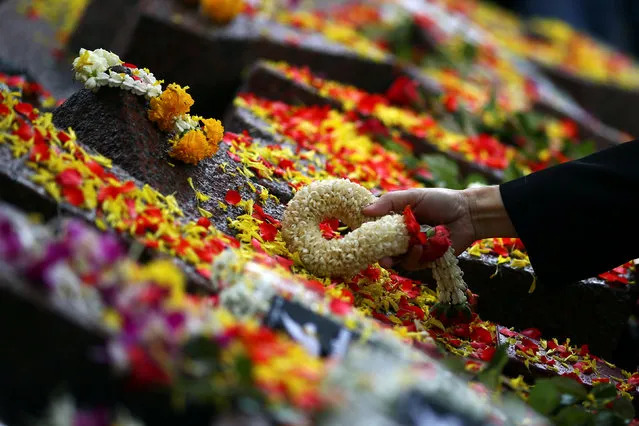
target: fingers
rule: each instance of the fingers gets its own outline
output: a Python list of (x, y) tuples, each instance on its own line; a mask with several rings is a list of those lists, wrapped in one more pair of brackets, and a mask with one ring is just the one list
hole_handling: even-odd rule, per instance
[(387, 269), (391, 268), (394, 264), (401, 264), (402, 268), (407, 271), (411, 271), (421, 269), (423, 266), (420, 260), (422, 256), (423, 252), (422, 246), (413, 246), (406, 255), (398, 258), (385, 257), (379, 260), (379, 265), (384, 268)]
[(420, 195), (416, 190), (405, 190), (403, 191), (397, 191), (384, 194), (376, 201), (362, 210), (363, 214), (370, 216), (382, 216), (394, 212), (400, 213), (404, 209), (406, 205), (414, 205), (418, 203)]
[(402, 262), (402, 266), (405, 270), (410, 271), (419, 270), (422, 266), (420, 260), (423, 253), (423, 249), (421, 245), (416, 245), (411, 248), (408, 253), (405, 257)]
[(382, 268), (389, 269), (393, 266), (394, 261), (393, 258), (389, 257), (385, 257), (379, 260), (379, 264)]

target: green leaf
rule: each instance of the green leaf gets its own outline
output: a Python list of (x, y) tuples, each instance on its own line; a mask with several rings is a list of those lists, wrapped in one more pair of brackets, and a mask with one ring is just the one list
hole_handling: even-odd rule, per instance
[(462, 189), (463, 185), (460, 181), (460, 176), (459, 167), (455, 161), (442, 154), (429, 154), (421, 157), (421, 160), (427, 165), (428, 169), (432, 174), (437, 186), (453, 189)]
[(452, 356), (443, 360), (443, 364), (451, 371), (455, 373), (462, 374), (467, 373), (464, 360), (458, 357)]
[(252, 385), (253, 381), (253, 375), (252, 370), (253, 368), (251, 360), (247, 357), (241, 356), (235, 359), (235, 364), (236, 372), (237, 372), (240, 384), (247, 387)]
[(484, 176), (474, 173), (475, 174), (470, 174), (466, 179), (465, 186), (467, 187), (471, 184), (475, 183), (487, 185), (487, 181)]
[(547, 379), (542, 379), (537, 381), (534, 387), (530, 392), (528, 402), (531, 407), (544, 415), (549, 415), (559, 407), (561, 399), (561, 393), (551, 381)]
[(187, 357), (204, 361), (217, 361), (219, 354), (219, 347), (210, 339), (203, 337), (196, 337), (187, 342), (184, 348), (184, 352)]
[(508, 361), (508, 355), (504, 347), (499, 347), (491, 360), (484, 370), (478, 374), (479, 381), (490, 388), (496, 388), (500, 381), (500, 377)]
[(596, 414), (593, 418), (591, 424), (595, 426), (619, 426), (626, 425), (626, 421), (614, 413), (609, 411), (603, 411)]
[(566, 146), (565, 153), (570, 159), (580, 159), (594, 153), (596, 149), (594, 141), (589, 140), (578, 143), (573, 143), (569, 141), (566, 142)]
[(600, 383), (593, 387), (591, 392), (598, 401), (615, 398), (617, 395), (617, 390), (614, 384), (608, 383)]
[(466, 62), (470, 63), (474, 62), (477, 55), (479, 51), (478, 47), (474, 44), (473, 43), (465, 42), (463, 46), (462, 47), (462, 57)]
[(622, 397), (612, 402), (612, 410), (621, 417), (625, 419), (630, 420), (634, 418), (635, 414), (635, 410), (631, 401), (626, 398)]
[(496, 85), (491, 85), (489, 102), (488, 102), (484, 108), (484, 111), (488, 112), (493, 111), (497, 109), (497, 89)]
[(586, 424), (589, 419), (592, 418), (592, 414), (585, 411), (582, 407), (574, 406), (570, 406), (562, 409), (553, 419), (557, 426), (563, 426), (582, 425)]
[(579, 400), (586, 400), (588, 393), (585, 387), (581, 384), (575, 380), (563, 377), (555, 377), (549, 380), (556, 388), (561, 394), (565, 394), (570, 395), (575, 397)]
[(459, 126), (462, 130), (465, 135), (472, 136), (476, 135), (476, 126), (474, 122), (473, 116), (467, 111), (465, 107), (462, 106), (458, 108), (456, 114), (455, 112), (455, 117)]
[(525, 176), (513, 160), (511, 162), (508, 167), (504, 170), (503, 181), (504, 182), (508, 182), (521, 177)]

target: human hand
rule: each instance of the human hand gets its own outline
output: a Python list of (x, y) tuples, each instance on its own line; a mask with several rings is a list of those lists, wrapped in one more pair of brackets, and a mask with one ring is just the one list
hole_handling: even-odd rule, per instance
[[(367, 216), (382, 216), (393, 212), (401, 213), (406, 206), (410, 205), (418, 222), (432, 226), (443, 225), (448, 228), (455, 254), (459, 255), (478, 239), (492, 237), (516, 237), (516, 233), (504, 207), (498, 185), (464, 190), (434, 189), (415, 189), (392, 192), (383, 195), (374, 203), (366, 207), (362, 212)], [(383, 267), (388, 268), (398, 263), (406, 270), (414, 270), (422, 268), (424, 264), (420, 261), (423, 251), (423, 246), (417, 245), (411, 248), (408, 253), (399, 258), (382, 258), (379, 263)]]

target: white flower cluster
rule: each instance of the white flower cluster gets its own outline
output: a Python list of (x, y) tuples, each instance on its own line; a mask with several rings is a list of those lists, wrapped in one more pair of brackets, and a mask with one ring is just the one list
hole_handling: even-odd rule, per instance
[[(378, 218), (365, 217), (361, 212), (364, 207), (375, 201), (376, 197), (366, 189), (359, 185), (344, 179), (335, 179), (315, 182), (301, 189), (287, 206), (282, 223), (282, 236), (290, 252), (298, 252), (305, 268), (317, 276), (328, 276), (351, 277), (383, 257), (403, 254), (408, 250), (410, 238), (403, 215), (392, 214)], [(442, 257), (431, 263), (434, 277), (438, 285), (438, 299), (444, 303), (460, 304), (466, 302), (465, 291), (467, 287), (463, 279), (463, 275), (451, 246)], [(342, 239), (328, 240), (324, 238), (318, 225), (327, 218), (337, 218), (353, 230)]]
[(467, 299), (465, 294), (467, 287), (463, 279), (463, 273), (458, 265), (458, 261), (453, 251), (451, 246), (444, 255), (432, 263), (432, 270), (433, 276), (437, 283), (438, 302), (457, 305), (466, 303)]
[[(306, 269), (318, 276), (352, 277), (384, 256), (395, 256), (407, 252), (410, 238), (402, 215), (389, 215), (378, 218), (365, 217), (360, 211), (376, 199), (369, 191), (361, 186), (344, 179), (336, 179), (315, 182), (301, 189), (288, 204), (282, 223), (282, 236), (290, 252), (298, 252)], [(340, 220), (353, 231), (340, 239), (328, 240), (323, 237), (319, 225), (324, 219), (335, 218)]]
[[(356, 309), (337, 315), (331, 313), (330, 300), (307, 288), (293, 276), (279, 272), (255, 262), (245, 260), (238, 250), (227, 249), (215, 258), (211, 267), (211, 284), (219, 293), (219, 300), (222, 307), (242, 319), (254, 318), (263, 319), (270, 309), (273, 297), (279, 295), (297, 303), (322, 316), (344, 325), (350, 329), (358, 332), (362, 338), (379, 348), (383, 348), (401, 359), (408, 361), (424, 361), (423, 352), (414, 350), (412, 346), (408, 345), (391, 330), (380, 326), (377, 321), (365, 316)], [(428, 335), (425, 340), (434, 344), (434, 342)]]
[(197, 119), (193, 118), (190, 114), (185, 114), (176, 118), (174, 124), (175, 134), (180, 135), (188, 131), (193, 130), (199, 129), (200, 125)]
[[(92, 51), (81, 48), (79, 56), (73, 61), (74, 75), (75, 79), (83, 83), (86, 88), (95, 91), (102, 87), (117, 87), (140, 96), (144, 95), (148, 98), (152, 98), (158, 96), (162, 93), (162, 87), (160, 82), (156, 80), (153, 74), (146, 69), (132, 68), (126, 67), (117, 55), (103, 49), (99, 49)], [(129, 71), (127, 72), (120, 72), (110, 69), (119, 66)]]

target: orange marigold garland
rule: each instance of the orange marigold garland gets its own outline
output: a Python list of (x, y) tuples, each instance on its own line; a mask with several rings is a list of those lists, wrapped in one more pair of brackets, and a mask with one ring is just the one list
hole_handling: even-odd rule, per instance
[(104, 86), (116, 87), (150, 99), (148, 118), (163, 131), (171, 134), (169, 154), (172, 158), (194, 165), (216, 153), (224, 133), (224, 129), (220, 121), (215, 119), (206, 119), (188, 114), (194, 101), (186, 88), (172, 82), (163, 91), (160, 84), (149, 71), (124, 62), (115, 54), (102, 49), (93, 51), (81, 49), (80, 54), (74, 61), (75, 78), (83, 83), (87, 89), (95, 91)]
[(189, 112), (190, 108), (195, 103), (191, 96), (186, 92), (188, 86), (183, 88), (177, 84), (171, 82), (167, 87), (159, 96), (151, 99), (150, 104), (150, 108), (148, 114), (149, 119), (157, 124), (160, 129), (166, 132), (171, 132), (177, 118)]
[(227, 24), (231, 21), (244, 10), (245, 4), (244, 0), (200, 0), (200, 9), (202, 13), (214, 22), (220, 24)]

